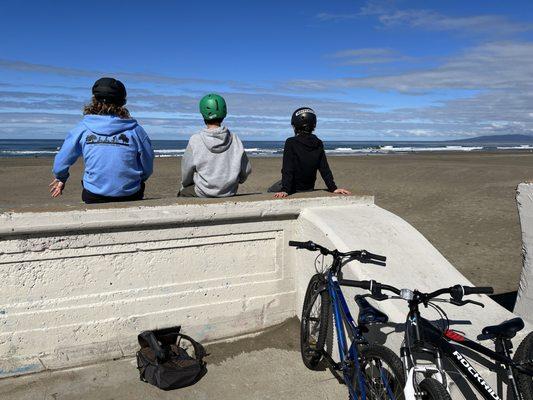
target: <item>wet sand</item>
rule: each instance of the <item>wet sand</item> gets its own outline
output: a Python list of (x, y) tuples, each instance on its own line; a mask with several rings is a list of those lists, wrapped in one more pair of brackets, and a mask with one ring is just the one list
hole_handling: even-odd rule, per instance
[[(499, 293), (516, 290), (521, 268), (521, 235), (515, 199), (515, 188), (521, 181), (533, 179), (533, 153), (441, 153), (437, 154), (415, 154), (348, 157), (330, 157), (329, 160), (338, 185), (362, 193), (373, 194), (378, 205), (399, 215), (415, 226), (443, 253), (445, 257), (473, 282), (480, 285), (493, 285)], [(65, 193), (60, 199), (54, 200), (49, 197), (47, 186), (51, 178), (51, 158), (13, 158), (0, 160), (0, 211), (47, 209), (65, 210), (80, 207), (80, 196), (82, 163), (78, 162), (73, 168)], [(154, 176), (148, 181), (146, 197), (153, 200), (144, 203), (174, 202), (179, 183), (179, 158), (157, 158)], [(240, 190), (242, 194), (264, 193), (267, 187), (280, 176), (281, 158), (252, 158), (253, 174)], [(317, 187), (323, 187), (323, 183), (319, 178)], [(266, 198), (270, 195), (256, 195), (257, 198)]]

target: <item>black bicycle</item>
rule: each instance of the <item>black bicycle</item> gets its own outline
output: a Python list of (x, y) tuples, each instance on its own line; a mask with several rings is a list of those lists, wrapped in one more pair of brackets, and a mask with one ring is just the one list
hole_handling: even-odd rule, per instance
[[(513, 359), (511, 358), (512, 338), (525, 326), (521, 318), (514, 318), (497, 325), (484, 327), (479, 339), (494, 339), (496, 351), (491, 350), (449, 328), (450, 322), (445, 312), (435, 302), (448, 302), (457, 306), (472, 304), (484, 307), (482, 303), (472, 300), (463, 300), (464, 296), (474, 294), (493, 294), (493, 287), (471, 287), (458, 285), (440, 289), (430, 293), (424, 293), (417, 290), (401, 289), (374, 281), (360, 281), (356, 286), (370, 291), (369, 297), (379, 301), (395, 298), (399, 298), (408, 302), (409, 310), (406, 321), (404, 342), (400, 351), (407, 377), (404, 393), (406, 400), (430, 399), (451, 400), (442, 361), (442, 355), (447, 357), (486, 400), (500, 400), (500, 396), (479, 374), (461, 352), (467, 348), (485, 357), (495, 361), (496, 365), (502, 366), (506, 369), (510, 387), (515, 400), (531, 400), (533, 396), (533, 331), (524, 339), (518, 348)], [(439, 327), (421, 316), (419, 307), (421, 305), (435, 309), (443, 322), (443, 326)], [(428, 355), (434, 360), (434, 364), (421, 363), (417, 361)], [(388, 296), (382, 291), (389, 291), (398, 296)], [(450, 299), (436, 299), (443, 295), (450, 295)]]
[[(374, 323), (384, 323), (389, 320), (386, 315), (370, 305), (364, 298), (358, 298), (359, 315), (356, 324), (352, 317), (340, 286), (353, 286), (359, 281), (343, 280), (341, 271), (345, 261), (354, 260), (369, 262), (384, 263), (387, 258), (362, 250), (343, 253), (337, 250), (331, 250), (310, 241), (306, 242), (289, 241), (289, 245), (301, 249), (320, 252), (323, 256), (331, 255), (334, 259), (331, 267), (316, 273), (309, 282), (304, 300), (301, 322), (301, 353), (304, 364), (311, 370), (319, 370), (324, 361), (338, 378), (337, 372), (343, 377), (338, 380), (347, 385), (350, 400), (390, 400), (403, 399), (404, 372), (400, 358), (391, 350), (381, 345), (369, 343), (363, 334), (368, 331), (368, 325)], [(334, 320), (340, 361), (336, 362), (325, 348), (327, 338), (333, 334), (329, 330), (332, 315)]]

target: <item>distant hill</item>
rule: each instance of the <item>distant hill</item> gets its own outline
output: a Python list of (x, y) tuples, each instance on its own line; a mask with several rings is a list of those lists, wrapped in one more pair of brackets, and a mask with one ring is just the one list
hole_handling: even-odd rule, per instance
[(465, 139), (454, 140), (450, 142), (471, 143), (491, 143), (496, 144), (503, 143), (508, 144), (513, 143), (520, 144), (533, 143), (533, 136), (528, 135), (516, 134), (507, 134), (509, 135), (504, 135), (482, 136)]

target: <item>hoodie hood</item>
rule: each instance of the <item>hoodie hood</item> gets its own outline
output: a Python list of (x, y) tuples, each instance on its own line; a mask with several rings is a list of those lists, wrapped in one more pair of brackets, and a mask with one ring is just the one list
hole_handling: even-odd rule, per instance
[(309, 150), (315, 150), (323, 146), (322, 141), (317, 137), (313, 134), (299, 134), (295, 136), (295, 140), (306, 147)]
[(220, 153), (224, 152), (231, 146), (232, 140), (232, 135), (228, 129), (224, 126), (210, 129), (205, 128), (200, 131), (200, 136), (204, 144), (210, 152), (215, 153)]
[(90, 131), (99, 135), (113, 135), (125, 131), (129, 130), (133, 130), (137, 125), (137, 121), (134, 119), (122, 119), (118, 117), (114, 116), (104, 115), (86, 115), (82, 122)]

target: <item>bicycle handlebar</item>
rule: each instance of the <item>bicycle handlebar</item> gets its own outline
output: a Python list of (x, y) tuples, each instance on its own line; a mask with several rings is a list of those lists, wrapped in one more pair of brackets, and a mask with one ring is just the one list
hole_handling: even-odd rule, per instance
[(331, 255), (335, 257), (351, 257), (356, 258), (360, 260), (367, 261), (373, 260), (381, 262), (386, 262), (386, 256), (383, 256), (371, 253), (365, 250), (359, 250), (348, 252), (341, 252), (337, 250), (330, 250), (311, 241), (304, 242), (296, 241), (289, 241), (289, 246), (307, 250), (312, 251), (320, 251), (324, 255)]
[[(399, 289), (395, 287), (371, 280), (363, 281), (354, 282), (351, 286), (359, 287), (368, 290), (379, 300), (388, 298), (380, 292), (383, 290), (389, 291), (401, 297), (405, 300), (413, 300), (415, 297), (409, 298), (405, 298), (410, 295), (414, 295), (422, 303), (425, 303), (434, 298), (444, 294), (450, 294), (452, 303), (460, 306), (466, 304), (466, 303), (462, 301), (463, 296), (474, 294), (492, 294), (495, 290), (491, 287), (475, 287), (456, 285), (447, 288), (443, 288), (430, 293), (425, 293), (415, 290), (414, 292), (408, 289)], [(468, 302), (473, 302), (469, 300)]]

